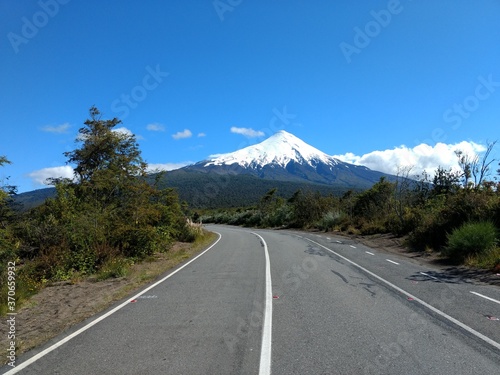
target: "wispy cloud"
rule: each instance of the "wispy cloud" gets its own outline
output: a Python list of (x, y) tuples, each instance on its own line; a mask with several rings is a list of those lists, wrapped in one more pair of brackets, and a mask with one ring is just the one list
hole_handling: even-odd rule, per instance
[(249, 128), (239, 127), (231, 127), (230, 131), (236, 134), (240, 134), (250, 138), (259, 137), (261, 137), (265, 135), (265, 133), (261, 131), (257, 131), (253, 129)]
[(421, 174), (424, 170), (432, 176), (439, 167), (447, 169), (459, 170), (458, 159), (455, 152), (459, 150), (468, 155), (473, 156), (485, 151), (486, 146), (472, 142), (464, 141), (456, 144), (450, 144), (438, 143), (433, 146), (423, 143), (411, 148), (403, 145), (393, 149), (374, 151), (360, 156), (352, 153), (348, 153), (341, 155), (334, 155), (334, 157), (346, 162), (357, 165), (362, 165), (371, 169), (391, 174), (396, 174), (401, 167), (413, 167), (412, 172), (416, 174)]
[(63, 123), (63, 124), (52, 126), (54, 125), (47, 125), (42, 127), (41, 130), (45, 132), (61, 134), (66, 133), (68, 133), (68, 131), (71, 126), (69, 123)]
[(205, 133), (201, 132), (199, 133), (198, 133), (197, 137), (204, 137), (207, 135)]
[(69, 166), (59, 166), (53, 167), (45, 168), (31, 172), (27, 176), (32, 179), (33, 182), (38, 185), (45, 185), (47, 179), (52, 178), (67, 178), (71, 179), (74, 177), (73, 168)]
[(182, 162), (178, 163), (149, 163), (147, 167), (147, 171), (151, 173), (151, 172), (160, 171), (169, 171), (181, 168), (185, 166), (193, 164), (193, 162)]
[(179, 132), (178, 132), (172, 135), (172, 137), (176, 140), (187, 138), (189, 138), (192, 136), (192, 132), (188, 129), (183, 130), (185, 131)]
[(157, 123), (151, 123), (146, 126), (146, 129), (149, 131), (161, 132), (165, 131), (165, 127), (161, 124)]

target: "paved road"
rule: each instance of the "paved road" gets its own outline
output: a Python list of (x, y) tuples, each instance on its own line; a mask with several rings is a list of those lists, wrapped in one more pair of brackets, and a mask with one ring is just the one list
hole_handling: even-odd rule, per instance
[[(20, 358), (18, 370), (22, 374), (263, 374), (497, 374), (500, 367), (500, 320), (500, 291), (496, 288), (445, 274), (394, 255), (390, 256), (340, 238), (289, 231), (268, 231), (219, 226), (208, 227), (221, 234), (220, 241), (204, 254), (140, 296), (134, 296), (92, 320), (97, 323), (89, 327), (89, 320), (67, 334)], [(66, 342), (59, 341), (71, 334), (75, 336)]]

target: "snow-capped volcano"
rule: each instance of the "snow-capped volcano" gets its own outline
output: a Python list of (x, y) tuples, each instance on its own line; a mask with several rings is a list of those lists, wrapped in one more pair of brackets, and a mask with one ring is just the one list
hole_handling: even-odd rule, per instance
[(225, 154), (217, 155), (213, 158), (203, 162), (204, 166), (217, 166), (237, 164), (244, 168), (248, 168), (259, 169), (268, 165), (274, 165), (284, 168), (292, 161), (299, 164), (308, 165), (314, 168), (320, 163), (332, 166), (339, 165), (340, 161), (309, 145), (295, 136), (283, 130), (281, 130), (259, 144), (249, 146), (234, 152)]
[(310, 145), (293, 135), (285, 131), (279, 131), (261, 143), (243, 148), (234, 152), (216, 155), (208, 159), (180, 169), (185, 172), (193, 172), (212, 173), (220, 175), (249, 175), (269, 180), (304, 182), (332, 185), (344, 188), (369, 188), (383, 176), (388, 176), (380, 172), (373, 171), (365, 167), (346, 163), (332, 157)]

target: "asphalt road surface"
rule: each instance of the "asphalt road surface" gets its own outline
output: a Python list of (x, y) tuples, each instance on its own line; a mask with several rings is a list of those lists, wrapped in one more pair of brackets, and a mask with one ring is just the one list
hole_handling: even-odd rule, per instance
[(16, 368), (3, 367), (0, 372), (10, 374), (221, 374), (449, 374), (500, 374), (500, 290), (496, 287), (480, 284), (459, 276), (452, 276), (394, 255), (376, 251), (356, 243), (324, 234), (284, 231), (255, 230), (223, 226), (207, 226), (221, 235), (219, 241), (196, 259), (167, 274), (163, 280), (143, 290), (41, 347), (18, 358)]

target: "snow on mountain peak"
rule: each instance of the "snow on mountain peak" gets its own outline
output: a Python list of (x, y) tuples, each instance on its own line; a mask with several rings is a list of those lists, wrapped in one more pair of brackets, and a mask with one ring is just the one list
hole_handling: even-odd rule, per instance
[(259, 168), (269, 164), (273, 164), (285, 167), (291, 161), (301, 164), (307, 164), (313, 167), (319, 162), (321, 162), (332, 166), (339, 163), (338, 160), (309, 145), (292, 134), (281, 130), (259, 144), (246, 147), (231, 153), (223, 154), (217, 156), (207, 161), (203, 166), (218, 165), (231, 165), (236, 163), (245, 168)]

